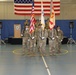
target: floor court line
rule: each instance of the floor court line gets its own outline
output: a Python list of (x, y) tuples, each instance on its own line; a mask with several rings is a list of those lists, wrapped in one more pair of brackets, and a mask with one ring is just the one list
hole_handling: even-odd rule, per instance
[(44, 58), (44, 56), (42, 56), (42, 60), (43, 60), (45, 66), (48, 73), (48, 75), (52, 75), (46, 62)]
[(48, 75), (52, 75), (49, 69), (49, 67), (46, 62), (44, 57), (41, 52), (41, 51), (40, 49), (40, 53), (44, 64), (47, 71)]

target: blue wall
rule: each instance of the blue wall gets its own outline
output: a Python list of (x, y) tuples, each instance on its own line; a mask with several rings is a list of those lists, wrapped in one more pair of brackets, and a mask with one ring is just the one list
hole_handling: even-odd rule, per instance
[(0, 41), (1, 39), (1, 28), (0, 30)]
[[(70, 36), (70, 32), (69, 23), (72, 21), (68, 20), (58, 20), (55, 22), (57, 23), (55, 24), (60, 26), (62, 31), (63, 31), (64, 35), (65, 36), (69, 38)], [(72, 30), (72, 36), (75, 41), (76, 39), (76, 20), (72, 20), (74, 23), (74, 28)]]
[[(21, 24), (21, 28), (22, 28), (25, 20), (0, 20), (1, 23), (2, 21), (2, 28), (1, 32), (2, 34), (1, 38), (4, 39), (11, 37), (14, 35), (14, 24)], [(56, 20), (56, 25), (60, 26), (64, 34), (64, 36), (69, 37), (70, 37), (70, 31), (69, 24), (70, 20)], [(76, 20), (73, 20), (74, 24), (73, 32), (72, 36), (73, 34), (73, 39), (76, 40)]]

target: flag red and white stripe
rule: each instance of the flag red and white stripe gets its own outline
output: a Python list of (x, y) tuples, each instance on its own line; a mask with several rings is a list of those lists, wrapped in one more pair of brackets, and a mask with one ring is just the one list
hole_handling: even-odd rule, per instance
[[(14, 3), (14, 13), (17, 15), (24, 15), (22, 16), (26, 15), (30, 15), (31, 14), (32, 4), (30, 3), (20, 4), (22, 3)], [(41, 0), (34, 0), (34, 14), (37, 15), (41, 15)], [(44, 15), (50, 15), (50, 2), (52, 1), (48, 0), (43, 0), (43, 5)], [(60, 0), (53, 0), (54, 9), (55, 13), (55, 15), (60, 15)]]
[(34, 2), (33, 4), (31, 14), (30, 25), (30, 33), (34, 32), (35, 27), (35, 23), (36, 21), (34, 15)]
[(32, 14), (30, 22), (30, 33), (34, 32), (35, 27), (35, 23), (36, 21), (34, 17), (34, 14)]
[[(53, 2), (51, 4), (50, 13), (49, 26), (50, 30), (54, 28), (55, 24), (55, 13), (54, 9)], [(51, 0), (51, 1), (52, 1), (53, 0)]]

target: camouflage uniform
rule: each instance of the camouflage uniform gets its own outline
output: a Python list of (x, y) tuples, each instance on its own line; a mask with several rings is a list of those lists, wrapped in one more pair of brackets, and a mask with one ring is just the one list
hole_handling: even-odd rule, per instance
[(38, 49), (42, 52), (45, 53), (46, 41), (47, 34), (47, 30), (45, 29), (43, 30), (41, 26), (42, 25), (40, 25), (37, 31), (37, 36), (38, 40), (37, 45)]
[(23, 51), (30, 50), (30, 35), (29, 30), (29, 26), (28, 27), (27, 24), (23, 30), (22, 35), (23, 33), (23, 44), (22, 42), (23, 47)]
[(45, 29), (48, 29), (49, 27), (49, 19), (47, 19), (45, 25)]
[(29, 25), (29, 23), (27, 19), (26, 19), (24, 23), (24, 27), (26, 25)]
[(48, 33), (49, 45), (49, 51), (51, 55), (52, 53), (52, 55), (56, 53), (56, 44), (57, 40), (56, 42), (56, 36), (57, 34), (55, 29), (49, 30), (51, 29), (48, 29)]
[(30, 34), (30, 51), (34, 53), (35, 52), (36, 44), (36, 32), (34, 30), (34, 32)]
[[(49, 18), (48, 18), (45, 23), (45, 28), (48, 32), (49, 26)], [(47, 35), (46, 40), (46, 44), (49, 44), (49, 40)]]
[(40, 20), (37, 20), (35, 24), (35, 28), (38, 28), (38, 25), (42, 23), (41, 22)]
[(62, 39), (63, 41), (63, 34), (62, 29), (61, 31), (59, 25), (56, 30), (57, 32), (57, 52), (60, 53), (62, 51), (60, 50)]
[(35, 24), (35, 28), (36, 38), (36, 44), (38, 48), (38, 36), (37, 31), (38, 33), (38, 27), (41, 23), (40, 24), (40, 20), (37, 20)]
[(22, 35), (24, 33), (26, 26), (29, 26), (29, 23), (27, 19), (26, 20), (24, 23), (23, 29), (22, 30)]

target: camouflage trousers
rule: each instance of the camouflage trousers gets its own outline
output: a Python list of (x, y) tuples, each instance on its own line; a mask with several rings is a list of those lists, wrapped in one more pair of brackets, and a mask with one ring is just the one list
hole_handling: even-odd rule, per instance
[(35, 52), (36, 50), (36, 39), (31, 39), (30, 42), (30, 51), (31, 51)]
[(52, 53), (56, 53), (56, 43), (57, 45), (56, 40), (49, 40), (49, 52)]
[(23, 51), (31, 50), (30, 49), (30, 39), (25, 37), (23, 37), (22, 46), (23, 44)]
[(45, 52), (46, 46), (46, 39), (43, 40), (39, 39), (37, 44), (40, 51), (41, 50), (43, 52)]
[(58, 41), (57, 43), (56, 50), (57, 48), (57, 53), (61, 52), (61, 42)]

